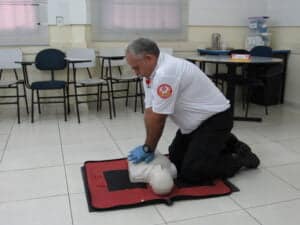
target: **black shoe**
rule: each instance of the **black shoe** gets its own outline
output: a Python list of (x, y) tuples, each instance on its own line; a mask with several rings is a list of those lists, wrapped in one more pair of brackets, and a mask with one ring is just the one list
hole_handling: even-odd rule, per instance
[(234, 149), (234, 154), (236, 154), (239, 161), (240, 161), (241, 165), (247, 168), (256, 168), (259, 166), (260, 162), (259, 158), (252, 152), (250, 147), (246, 144), (242, 142), (239, 141), (235, 146)]
[(224, 148), (223, 152), (226, 153), (235, 153), (235, 149), (237, 145), (239, 142), (239, 141), (235, 135), (231, 133), (230, 133), (226, 142), (225, 148)]

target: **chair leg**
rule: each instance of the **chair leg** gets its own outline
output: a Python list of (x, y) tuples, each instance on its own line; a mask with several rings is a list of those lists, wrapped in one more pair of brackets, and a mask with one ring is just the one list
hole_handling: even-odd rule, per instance
[(268, 107), (269, 106), (265, 105), (265, 114), (268, 115)]
[(268, 108), (267, 101), (268, 100), (267, 96), (268, 98), (267, 93), (268, 93), (267, 80), (264, 86), (264, 101), (265, 111), (265, 115), (268, 115)]
[(67, 101), (68, 115), (70, 112), (70, 94), (69, 85), (68, 83), (66, 87), (67, 91)]
[(66, 101), (67, 95), (66, 94), (66, 90), (67, 92), (66, 88), (63, 88), (63, 97), (64, 111), (64, 118), (66, 122), (67, 120), (67, 106), (66, 103), (67, 105)]
[(119, 74), (122, 75), (122, 71), (120, 66), (118, 66)]
[(144, 113), (144, 99), (143, 98), (144, 94), (143, 93), (142, 80), (139, 79), (138, 81), (139, 87), (140, 92), (139, 93), (141, 105), (141, 112)]
[(40, 100), (39, 91), (38, 89), (37, 92), (37, 97), (38, 107), (38, 111), (40, 115), (41, 113)]
[(80, 123), (80, 119), (79, 106), (79, 102), (77, 92), (77, 88), (75, 83), (74, 87), (75, 101), (76, 105), (76, 109), (77, 115), (78, 123)]
[(19, 94), (19, 89), (17, 84), (16, 86), (16, 90), (17, 104), (17, 110), (18, 124), (20, 124), (20, 110), (19, 97), (20, 97)]
[(116, 113), (115, 100), (114, 92), (112, 80), (111, 82), (111, 93), (112, 97), (111, 95), (112, 100), (112, 104), (113, 112), (114, 117), (116, 117)]
[(138, 91), (138, 81), (139, 83), (138, 79), (138, 77), (135, 83), (135, 99), (134, 108), (134, 112), (138, 111), (137, 110), (137, 100), (139, 92)]
[(225, 88), (225, 84), (224, 86), (225, 81), (223, 80), (221, 80), (221, 89), (224, 94)]
[(31, 98), (31, 122), (34, 123), (34, 89), (32, 89)]
[(99, 103), (100, 99), (99, 101), (100, 95), (100, 85), (97, 85), (97, 113), (99, 110)]
[(102, 109), (102, 100), (103, 88), (103, 84), (101, 84), (100, 87), (100, 93), (99, 104), (99, 108)]
[(22, 83), (24, 95), (25, 102), (27, 114), (29, 114), (29, 110), (27, 96), (26, 90), (25, 83)]
[(112, 119), (112, 110), (111, 107), (112, 109), (112, 104), (111, 100), (114, 101), (111, 99), (110, 92), (111, 94), (110, 87), (109, 83), (106, 84), (107, 88), (107, 96), (109, 107), (109, 111), (110, 119)]
[(246, 99), (246, 106), (245, 113), (245, 117), (248, 117), (249, 103), (250, 103), (251, 95), (251, 91), (249, 87), (247, 88)]
[(248, 89), (243, 86), (242, 87), (242, 109), (245, 109), (248, 99), (247, 98), (248, 93)]
[(127, 84), (126, 97), (125, 106), (127, 107), (128, 106), (129, 92), (130, 83), (128, 80)]

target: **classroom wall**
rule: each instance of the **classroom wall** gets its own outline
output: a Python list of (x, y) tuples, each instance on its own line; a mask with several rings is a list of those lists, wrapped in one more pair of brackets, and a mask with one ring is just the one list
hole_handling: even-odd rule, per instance
[[(188, 36), (188, 40), (179, 42), (159, 42), (160, 47), (173, 47), (176, 52), (192, 52), (199, 48), (209, 47), (211, 43), (211, 34), (215, 32), (221, 33), (225, 47), (243, 48), (247, 31), (247, 16), (271, 15), (270, 21), (272, 36), (272, 47), (275, 49), (291, 49), (292, 53), (289, 60), (286, 88), (286, 102), (291, 104), (300, 105), (300, 78), (299, 74), (300, 68), (300, 16), (296, 13), (296, 9), (299, 9), (300, 3), (296, 0), (286, 0), (284, 6), (277, 0), (227, 0), (227, 5), (221, 5), (219, 0), (189, 0), (190, 6)], [(90, 28), (87, 10), (88, 6), (84, 0), (50, 0), (48, 14), (49, 22), (49, 46), (65, 49), (72, 47), (91, 47), (96, 48), (116, 46), (126, 46), (127, 42), (93, 42), (90, 37)], [(22, 47), (28, 58), (32, 58), (35, 53), (46, 46), (40, 46), (36, 47)], [(56, 16), (64, 16), (64, 25), (60, 26), (56, 25)], [(221, 11), (225, 8), (225, 12)], [(273, 4), (275, 2), (279, 4)]]

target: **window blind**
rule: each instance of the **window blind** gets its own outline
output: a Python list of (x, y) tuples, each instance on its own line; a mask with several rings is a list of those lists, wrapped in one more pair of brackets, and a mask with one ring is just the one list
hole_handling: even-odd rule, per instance
[(188, 0), (91, 0), (91, 12), (92, 34), (93, 40), (98, 41), (114, 41), (131, 40), (141, 36), (159, 40), (182, 40), (186, 39), (187, 32), (186, 28), (188, 15)]
[(47, 0), (33, 0), (29, 1), (21, 0), (0, 0), (0, 13), (1, 17), (0, 24), (0, 45), (4, 46), (9, 45), (41, 45), (48, 44), (47, 4)]

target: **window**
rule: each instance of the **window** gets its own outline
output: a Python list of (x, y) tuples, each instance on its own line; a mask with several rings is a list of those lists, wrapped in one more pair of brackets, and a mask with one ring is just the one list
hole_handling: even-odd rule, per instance
[(186, 0), (91, 0), (91, 7), (92, 29), (93, 39), (97, 41), (131, 40), (138, 37), (147, 37), (159, 40), (182, 40), (186, 38), (187, 12), (188, 9)]
[(47, 1), (43, 0), (44, 1), (29, 0), (31, 1), (19, 0), (0, 0), (0, 13), (1, 17), (0, 24), (0, 45), (37, 45), (48, 44), (48, 36), (47, 13)]

